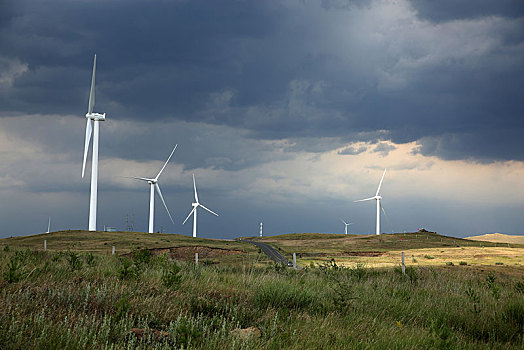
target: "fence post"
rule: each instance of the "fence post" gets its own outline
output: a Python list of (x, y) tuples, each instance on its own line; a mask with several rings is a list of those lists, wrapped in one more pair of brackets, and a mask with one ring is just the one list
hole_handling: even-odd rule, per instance
[(195, 263), (198, 267), (198, 253), (195, 253)]
[(296, 258), (296, 253), (293, 253), (293, 266), (296, 270), (297, 267)]
[(112, 246), (112, 255), (115, 255), (115, 246)]
[(402, 252), (402, 274), (405, 274), (405, 252)]
[(47, 242), (48, 241), (44, 240), (44, 251), (48, 250), (47, 249)]

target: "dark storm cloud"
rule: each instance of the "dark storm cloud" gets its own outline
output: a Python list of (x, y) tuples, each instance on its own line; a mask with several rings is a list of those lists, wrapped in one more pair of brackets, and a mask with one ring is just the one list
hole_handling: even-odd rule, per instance
[[(153, 123), (176, 120), (237, 128), (244, 138), (275, 140), (295, 139), (289, 150), (321, 151), (343, 146), (343, 141), (379, 141), (388, 139), (398, 143), (419, 141), (421, 153), (445, 158), (486, 160), (523, 159), (524, 139), (513, 135), (523, 131), (524, 92), (520, 87), (524, 74), (523, 50), (524, 34), (524, 7), (515, 1), (412, 1), (411, 7), (386, 1), (356, 2), (333, 1), (303, 2), (184, 1), (172, 2), (149, 1), (77, 2), (55, 0), (46, 2), (22, 1), (11, 3), (1, 15), (0, 48), (6, 69), (0, 76), (0, 109), (7, 113), (50, 113), (80, 115), (85, 113), (93, 52), (98, 53), (97, 102), (95, 110), (105, 112), (114, 120), (141, 120)], [(226, 141), (212, 141), (208, 136), (200, 143), (216, 151), (204, 161), (210, 166), (240, 169), (253, 163), (246, 155), (254, 143), (241, 149)], [(104, 142), (120, 157), (148, 158), (140, 138), (115, 134)], [(155, 137), (145, 124), (144, 130), (136, 132), (148, 140)], [(191, 144), (188, 134), (180, 134), (178, 138)], [(189, 155), (184, 161), (189, 166), (196, 166)], [(370, 140), (360, 136), (373, 134), (377, 136)], [(128, 145), (131, 138), (137, 146)]]

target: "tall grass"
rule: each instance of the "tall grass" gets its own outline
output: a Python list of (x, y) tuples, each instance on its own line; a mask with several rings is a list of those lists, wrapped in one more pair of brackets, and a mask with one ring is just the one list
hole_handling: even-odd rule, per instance
[[(427, 268), (408, 268), (405, 275), (398, 269), (341, 268), (334, 263), (299, 270), (275, 268), (271, 265), (259, 267), (259, 262), (246, 260), (242, 265), (220, 265), (200, 266), (187, 262), (173, 262), (138, 251), (132, 253), (130, 258), (65, 252), (50, 253), (11, 249), (0, 253), (0, 349), (43, 348), (112, 348), (279, 349), (415, 348), (516, 349), (523, 347), (524, 309), (523, 279), (494, 274), (482, 276), (463, 266), (443, 269)], [(238, 337), (231, 330), (256, 326), (261, 332), (261, 337)], [(136, 336), (133, 327), (145, 330), (142, 337)]]

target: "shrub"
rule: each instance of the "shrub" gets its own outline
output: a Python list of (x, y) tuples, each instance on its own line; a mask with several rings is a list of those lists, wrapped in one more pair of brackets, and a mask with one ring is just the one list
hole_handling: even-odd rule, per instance
[(164, 269), (161, 279), (164, 286), (171, 289), (176, 290), (181, 287), (180, 286), (182, 281), (182, 277), (180, 273), (181, 269), (176, 262), (169, 267)]
[(452, 262), (446, 262), (446, 265), (449, 266), (454, 266), (454, 263)]
[(138, 267), (140, 266), (149, 264), (151, 262), (152, 254), (150, 250), (146, 249), (138, 250), (140, 249), (133, 249), (131, 254), (134, 262)]
[(8, 245), (6, 245), (3, 250), (5, 251), (3, 252), (9, 252), (10, 249)]
[(72, 271), (78, 270), (81, 268), (82, 264), (82, 262), (78, 254), (74, 252), (69, 252), (68, 255), (68, 259), (71, 270)]
[(436, 258), (430, 255), (424, 255), (424, 258), (427, 259), (434, 259)]
[(504, 265), (504, 263), (502, 262), (495, 262), (495, 265)]
[(137, 270), (136, 268), (128, 258), (120, 258), (121, 265), (118, 271), (118, 275), (121, 280), (137, 278), (138, 276)]
[(16, 256), (11, 257), (10, 262), (9, 261), (7, 271), (4, 272), (4, 276), (5, 280), (9, 283), (14, 283), (18, 282), (23, 278), (24, 274), (24, 273), (21, 268), (21, 264), (19, 260), (18, 256), (14, 255)]
[(460, 260), (459, 265), (465, 266), (468, 265), (467, 262), (463, 261), (461, 261)]
[(123, 319), (127, 314), (130, 308), (130, 303), (126, 294), (123, 294), (119, 299), (115, 306), (114, 307), (115, 313), (115, 317), (118, 321), (119, 320)]

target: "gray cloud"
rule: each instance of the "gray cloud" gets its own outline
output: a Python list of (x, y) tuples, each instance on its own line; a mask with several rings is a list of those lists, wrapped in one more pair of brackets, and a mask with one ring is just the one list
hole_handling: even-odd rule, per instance
[[(389, 130), (393, 142), (407, 142), (440, 135), (470, 133), (472, 125), (481, 137), (487, 137), (493, 130), (515, 125), (520, 128), (524, 97), (519, 85), (524, 73), (522, 45), (524, 35), (523, 10), (507, 1), (497, 6), (484, 1), (478, 7), (465, 2), (454, 12), (447, 1), (434, 6), (431, 2), (394, 3), (375, 1), (365, 5), (361, 2), (261, 3), (199, 2), (147, 3), (136, 1), (114, 2), (110, 4), (55, 1), (47, 4), (22, 2), (10, 6), (9, 16), (3, 23), (0, 45), (5, 58), (28, 70), (13, 76), (11, 89), (0, 94), (3, 111), (31, 113), (64, 113), (81, 115), (85, 112), (93, 51), (99, 53), (97, 109), (118, 120), (180, 120), (232, 126), (249, 131), (254, 138), (277, 139), (281, 138), (340, 137), (347, 133), (371, 132), (378, 129)], [(506, 143), (497, 153), (456, 143), (456, 156), (466, 158), (522, 158), (512, 143)], [(437, 26), (423, 22), (432, 13), (440, 13)]]
[(378, 153), (383, 157), (388, 155), (391, 151), (396, 149), (397, 148), (393, 145), (385, 142), (380, 142), (373, 148), (372, 152)]

